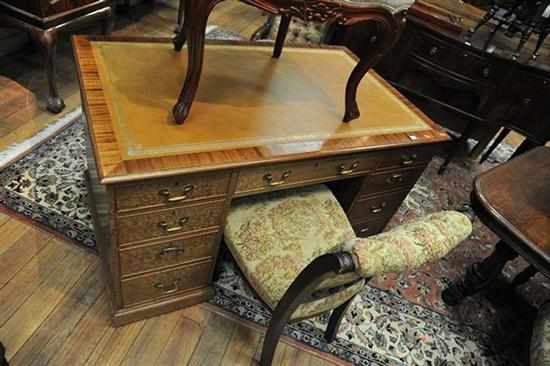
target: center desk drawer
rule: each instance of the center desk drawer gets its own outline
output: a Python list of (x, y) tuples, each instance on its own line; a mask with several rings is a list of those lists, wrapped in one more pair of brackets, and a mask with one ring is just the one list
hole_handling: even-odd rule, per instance
[(394, 170), (371, 174), (367, 176), (362, 186), (360, 193), (361, 196), (374, 194), (382, 192), (411, 187), (416, 182), (423, 172), (426, 166), (415, 167), (406, 169)]
[(349, 213), (349, 218), (354, 222), (374, 220), (380, 220), (390, 218), (400, 206), (408, 191), (397, 191), (399, 192), (388, 193), (378, 196), (358, 200), (354, 205)]
[(201, 229), (214, 228), (218, 228), (220, 224), (225, 205), (225, 199), (205, 203), (189, 205), (176, 208), (160, 210), (148, 213), (140, 214), (118, 216), (118, 240), (120, 244), (137, 243), (156, 238), (167, 237)]
[(123, 302), (125, 306), (145, 301), (176, 294), (196, 288), (202, 287), (208, 285), (213, 269), (213, 262), (209, 261), (190, 265), (176, 269), (142, 276), (122, 281), (121, 285)]
[(272, 165), (243, 169), (240, 171), (235, 193), (238, 194), (254, 193), (276, 189), (301, 185), (311, 183), (320, 182), (339, 177), (353, 176), (375, 170), (381, 159), (382, 155), (377, 152), (343, 156), (340, 158), (317, 159), (294, 163)]
[(229, 179), (229, 172), (223, 171), (216, 172), (195, 174), (159, 179), (154, 179), (128, 185), (124, 185), (116, 187), (116, 206), (118, 211), (122, 212), (134, 209), (141, 208), (161, 207), (170, 204), (183, 203), (197, 199), (207, 198), (211, 199), (225, 196), (228, 189)]
[(209, 234), (166, 241), (159, 243), (135, 247), (125, 248), (120, 251), (120, 271), (123, 277), (133, 274), (174, 266), (181, 265), (192, 261), (197, 262), (199, 261), (210, 260), (215, 257), (218, 245), (217, 240), (218, 234), (215, 232)]

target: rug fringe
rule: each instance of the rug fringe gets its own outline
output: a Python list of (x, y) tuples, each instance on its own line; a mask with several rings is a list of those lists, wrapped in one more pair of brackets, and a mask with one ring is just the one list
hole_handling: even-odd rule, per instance
[(53, 123), (49, 125), (44, 129), (34, 135), (30, 138), (22, 142), (13, 144), (9, 146), (4, 150), (0, 152), (0, 170), (1, 170), (49, 138), (74, 121), (82, 115), (82, 107), (78, 107)]

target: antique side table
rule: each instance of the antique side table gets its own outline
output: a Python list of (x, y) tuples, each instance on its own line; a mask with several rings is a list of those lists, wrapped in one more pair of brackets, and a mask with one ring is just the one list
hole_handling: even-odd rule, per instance
[(463, 298), (481, 290), (500, 274), (505, 264), (520, 255), (532, 265), (514, 280), (514, 284), (518, 285), (526, 281), (538, 271), (550, 278), (550, 148), (538, 147), (508, 162), (490, 170), (476, 178), (471, 200), (475, 212), (484, 223), (501, 238), (492, 254), (481, 262), (475, 264), (468, 269), (464, 278), (457, 281), (442, 292), (442, 299), (449, 305), (456, 305)]
[[(77, 37), (73, 40), (89, 136), (88, 183), (98, 245), (112, 296), (114, 324), (122, 324), (205, 301), (213, 294), (212, 279), (226, 213), (233, 199), (265, 192), (322, 183), (328, 184), (346, 211), (357, 234), (363, 236), (374, 234), (383, 229), (433, 156), (448, 139), (447, 135), (373, 72), (367, 75), (358, 90), (358, 101), (371, 106), (369, 111), (350, 124), (342, 124), (338, 119), (339, 91), (346, 83), (338, 75), (352, 70), (356, 61), (345, 48), (287, 48), (283, 58), (274, 63), (270, 58), (271, 47), (243, 43), (211, 42), (205, 48), (206, 56), (220, 63), (205, 63), (202, 87), (198, 92), (192, 122), (179, 127), (171, 121), (170, 107), (184, 77), (185, 53), (174, 53), (169, 39), (154, 42), (143, 39)], [(242, 60), (252, 61), (243, 65)]]
[(82, 0), (60, 1), (32, 0), (23, 1), (17, 0), (0, 0), (0, 19), (8, 25), (20, 28), (28, 32), (33, 41), (37, 44), (44, 58), (44, 66), (47, 74), (49, 89), (49, 95), (47, 101), (47, 109), (53, 113), (59, 113), (66, 107), (58, 91), (56, 80), (56, 45), (58, 32), (71, 30), (82, 25), (95, 20), (103, 20), (103, 34), (111, 33), (113, 14), (111, 7), (111, 0)]
[[(356, 99), (357, 88), (365, 73), (377, 63), (391, 48), (398, 39), (405, 24), (405, 12), (416, 0), (316, 0), (312, 1), (286, 0), (242, 0), (246, 3), (257, 7), (269, 13), (281, 15), (282, 18), (274, 48), (273, 57), (279, 58), (292, 16), (298, 17), (304, 20), (322, 22), (333, 22), (343, 25), (350, 25), (364, 21), (375, 22), (377, 26), (377, 35), (371, 39), (370, 52), (362, 56), (359, 62), (350, 74), (345, 90), (345, 110), (343, 121), (348, 122), (359, 117), (359, 111)], [(173, 114), (177, 123), (183, 123), (186, 119), (195, 98), (201, 74), (206, 25), (210, 12), (222, 0), (180, 0), (180, 14), (184, 14), (184, 19), (177, 35), (174, 40), (174, 46), (177, 51), (181, 50), (186, 41), (188, 45), (188, 64), (186, 77), (177, 102), (173, 109)], [(251, 61), (243, 59), (243, 64)], [(323, 63), (322, 58), (317, 61)]]

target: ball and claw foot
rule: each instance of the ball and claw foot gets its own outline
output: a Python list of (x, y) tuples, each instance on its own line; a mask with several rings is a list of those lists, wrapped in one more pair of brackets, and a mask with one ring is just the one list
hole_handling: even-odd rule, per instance
[(343, 118), (343, 122), (347, 123), (355, 119), (359, 118), (360, 114), (357, 104), (354, 104), (351, 108), (347, 109), (346, 110)]
[(55, 114), (59, 113), (65, 108), (65, 104), (63, 100), (59, 97), (49, 97), (47, 101), (47, 110)]
[(177, 124), (183, 124), (187, 117), (189, 113), (189, 107), (187, 106), (183, 103), (178, 103), (174, 106), (173, 111), (173, 115), (175, 120)]

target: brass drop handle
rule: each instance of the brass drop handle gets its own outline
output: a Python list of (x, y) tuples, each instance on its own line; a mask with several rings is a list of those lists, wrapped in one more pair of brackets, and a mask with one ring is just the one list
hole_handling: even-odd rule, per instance
[(377, 214), (382, 212), (386, 206), (386, 202), (384, 202), (379, 205), (380, 206), (375, 206), (371, 207), (370, 212), (373, 214)]
[(343, 163), (339, 165), (339, 174), (342, 175), (349, 175), (353, 173), (358, 167), (359, 166), (359, 162), (355, 162), (348, 168), (350, 169), (346, 169), (345, 165)]
[(165, 198), (167, 202), (177, 202), (182, 201), (188, 198), (188, 194), (194, 189), (194, 185), (188, 184), (184, 186), (182, 195), (171, 197), (171, 192), (167, 189), (163, 189), (159, 191), (159, 195)]
[(161, 282), (155, 283), (153, 286), (158, 289), (162, 291), (165, 294), (169, 294), (177, 292), (179, 289), (179, 280), (177, 279), (173, 281), (171, 288)]
[(405, 155), (402, 156), (402, 165), (408, 166), (409, 165), (413, 164), (417, 158), (417, 155), (415, 154), (413, 154), (409, 156)]
[(159, 256), (166, 256), (170, 255), (172, 256), (176, 256), (180, 255), (184, 253), (184, 249), (180, 247), (170, 246), (171, 247), (166, 247), (161, 249), (159, 253)]
[(169, 226), (168, 222), (162, 221), (158, 223), (159, 227), (166, 232), (169, 233), (177, 232), (183, 230), (183, 225), (187, 223), (189, 219), (189, 217), (184, 217), (178, 220), (179, 225), (175, 226)]
[(391, 176), (387, 178), (386, 182), (389, 184), (394, 184), (403, 182), (403, 175), (401, 174), (392, 174)]
[(292, 171), (288, 170), (281, 175), (281, 179), (278, 181), (273, 181), (273, 175), (270, 173), (266, 174), (263, 178), (267, 185), (271, 187), (275, 187), (280, 186), (288, 182), (286, 182)]

